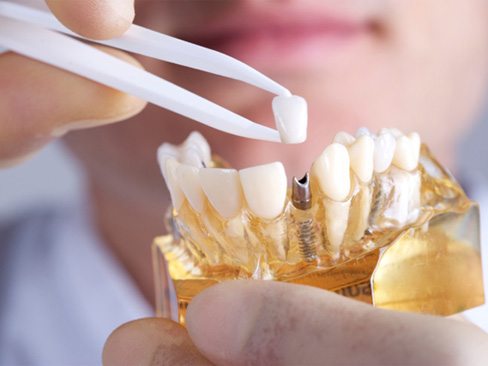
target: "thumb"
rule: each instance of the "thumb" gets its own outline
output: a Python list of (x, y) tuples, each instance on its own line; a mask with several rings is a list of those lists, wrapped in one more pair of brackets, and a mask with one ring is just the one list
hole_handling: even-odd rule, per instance
[(156, 318), (147, 318), (130, 322), (121, 326), (112, 332), (105, 344), (102, 357), (104, 366), (131, 366), (135, 365), (146, 366), (156, 366), (190, 365), (211, 366), (210, 362), (203, 357), (196, 349), (192, 343), (185, 329), (181, 326), (173, 322), (166, 319)]
[(195, 345), (208, 359), (218, 365), (363, 365), (450, 365), (457, 364), (484, 365), (488, 358), (486, 349), (487, 345), (486, 335), (473, 326), (437, 317), (380, 310), (320, 289), (271, 281), (230, 281), (211, 287), (194, 298), (188, 308), (186, 322), (188, 331)]

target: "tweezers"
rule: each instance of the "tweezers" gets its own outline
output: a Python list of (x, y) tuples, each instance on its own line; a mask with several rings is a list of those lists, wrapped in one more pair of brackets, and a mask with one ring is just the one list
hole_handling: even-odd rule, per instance
[(131, 25), (127, 32), (120, 37), (107, 40), (94, 40), (85, 38), (72, 32), (58, 21), (51, 13), (6, 1), (0, 1), (0, 53), (3, 48), (71, 72), (134, 96), (219, 130), (235, 135), (247, 138), (277, 142), (281, 141), (278, 131), (252, 121), (164, 79), (103, 52), (78, 39), (112, 47), (244, 82), (279, 96), (291, 96), (290, 91), (243, 62), (222, 53), (135, 25)]

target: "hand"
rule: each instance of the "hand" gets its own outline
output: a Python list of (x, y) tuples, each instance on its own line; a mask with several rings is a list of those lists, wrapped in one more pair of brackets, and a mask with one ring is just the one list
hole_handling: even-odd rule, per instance
[(125, 324), (113, 332), (106, 343), (103, 356), (104, 366), (125, 365), (311, 365), (480, 365), (488, 365), (488, 335), (473, 325), (455, 320), (432, 316), (383, 310), (315, 288), (268, 281), (230, 281), (212, 287), (198, 295), (190, 304), (187, 315), (187, 333), (183, 327), (164, 319), (144, 319)]
[[(143, 109), (146, 102), (70, 73), (10, 52), (0, 54), (0, 165), (10, 165), (28, 156), (54, 138), (60, 136), (71, 129), (94, 126), (122, 120), (132, 116)], [(123, 34), (132, 22), (134, 15), (134, 0), (94, 0), (72, 1), (47, 0), (48, 5), (61, 22), (79, 34), (96, 39), (109, 38)], [(140, 66), (133, 58), (122, 52), (98, 46), (102, 50), (133, 64)]]

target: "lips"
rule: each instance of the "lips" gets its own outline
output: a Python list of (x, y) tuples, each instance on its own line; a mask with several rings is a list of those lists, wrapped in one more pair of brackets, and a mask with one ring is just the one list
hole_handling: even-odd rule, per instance
[(198, 33), (181, 34), (182, 38), (194, 43), (228, 54), (252, 65), (264, 67), (277, 67), (318, 62), (325, 56), (337, 51), (370, 32), (371, 24), (370, 20), (334, 15), (322, 11), (294, 11), (279, 9), (267, 10), (258, 12), (233, 11), (232, 16), (223, 18), (204, 26), (200, 26)]

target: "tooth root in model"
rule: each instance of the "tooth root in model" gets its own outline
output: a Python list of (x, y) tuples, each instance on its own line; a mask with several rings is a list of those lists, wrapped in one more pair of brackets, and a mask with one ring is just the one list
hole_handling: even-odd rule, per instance
[(341, 246), (343, 242), (345, 233), (348, 225), (350, 204), (351, 204), (351, 200), (343, 201), (341, 202), (328, 199), (324, 199), (325, 217), (326, 228), (328, 247), (326, 247), (333, 259), (337, 259), (340, 255), (341, 250)]
[(354, 240), (360, 240), (363, 236), (369, 224), (369, 217), (371, 208), (372, 196), (372, 192), (370, 186), (361, 185), (359, 195), (357, 202), (357, 215), (356, 219), (355, 228), (352, 235)]

